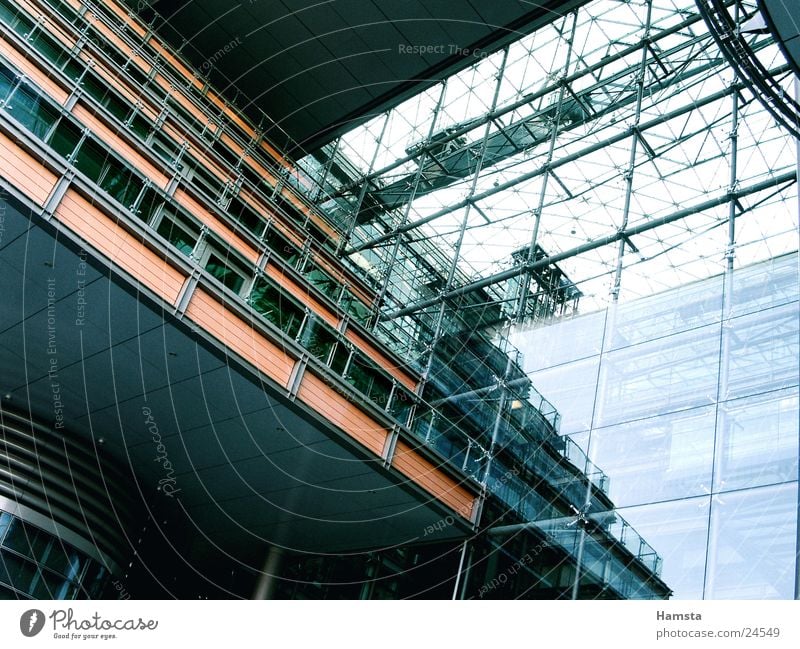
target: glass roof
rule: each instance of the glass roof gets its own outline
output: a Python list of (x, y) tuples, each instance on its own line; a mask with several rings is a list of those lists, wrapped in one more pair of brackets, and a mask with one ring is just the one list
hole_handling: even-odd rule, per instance
[[(402, 225), (413, 240), (426, 240), (449, 257), (457, 256), (462, 277), (481, 278), (514, 266), (512, 253), (535, 242), (549, 255), (574, 251), (558, 264), (583, 293), (582, 310), (602, 307), (611, 297), (620, 248), (618, 240), (599, 246), (597, 242), (624, 229), (642, 230), (625, 239), (619, 299), (631, 299), (722, 272), (725, 268), (731, 200), (735, 210), (735, 264), (739, 266), (797, 249), (796, 142), (779, 128), (722, 57), (691, 0), (653, 0), (648, 21), (649, 2), (597, 0), (490, 56), (476, 50), (473, 65), (347, 134), (327, 148), (348, 172), (327, 175), (322, 205), (345, 223), (370, 196), (382, 215), (352, 231), (352, 247), (386, 251), (393, 229)], [(747, 36), (759, 59), (793, 92), (791, 75), (769, 34)], [(320, 164), (309, 157), (300, 162), (307, 173), (319, 175)], [(740, 3), (746, 15), (755, 11), (755, 1)], [(432, 219), (417, 227), (408, 227), (421, 219)]]

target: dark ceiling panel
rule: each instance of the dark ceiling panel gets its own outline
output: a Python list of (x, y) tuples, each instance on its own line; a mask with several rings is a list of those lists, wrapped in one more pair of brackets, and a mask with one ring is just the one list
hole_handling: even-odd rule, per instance
[[(512, 0), (481, 2), (474, 0), (341, 0), (256, 0), (236, 5), (220, 0), (159, 0), (156, 17), (148, 7), (141, 11), (143, 19), (152, 20), (156, 30), (202, 71), (208, 71), (212, 83), (219, 88), (239, 88), (238, 105), (251, 104), (266, 113), (298, 145), (295, 154), (314, 149), (349, 128), (427, 88), (440, 79), (476, 61), (469, 51), (492, 52), (541, 24), (547, 23), (588, 0), (545, 0), (535, 3)], [(400, 51), (404, 45), (441, 45), (440, 51), (419, 56)], [(279, 146), (292, 147), (276, 130), (269, 134)], [(133, 7), (143, 4), (128, 0)], [(249, 111), (257, 120), (257, 110)]]

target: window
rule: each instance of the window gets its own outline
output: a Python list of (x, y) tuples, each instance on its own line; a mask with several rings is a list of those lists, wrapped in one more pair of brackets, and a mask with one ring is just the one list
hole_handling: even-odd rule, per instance
[(249, 300), (254, 309), (291, 338), (296, 338), (305, 317), (305, 310), (290, 299), (286, 297), (276, 288), (264, 279), (260, 278), (255, 281)]
[(34, 90), (24, 85), (19, 85), (6, 106), (10, 115), (35, 136), (41, 139), (46, 135), (57, 119), (58, 113), (46, 103), (44, 99)]
[(231, 264), (224, 261), (218, 256), (212, 253), (206, 263), (205, 268), (211, 275), (217, 279), (228, 288), (237, 293), (242, 287), (244, 283), (244, 278), (241, 273), (231, 267)]
[(139, 218), (147, 223), (150, 223), (157, 210), (164, 202), (163, 198), (153, 189), (148, 187), (143, 193), (135, 212)]
[(143, 185), (143, 181), (131, 170), (114, 158), (109, 158), (103, 175), (99, 183), (100, 187), (104, 190), (116, 201), (127, 208), (131, 208), (139, 194)]
[(14, 85), (17, 75), (9, 68), (0, 62), (0, 101), (4, 101), (9, 96)]
[(393, 382), (386, 376), (368, 359), (357, 352), (353, 357), (346, 377), (347, 381), (381, 408), (385, 409), (388, 404)]
[(231, 199), (227, 212), (251, 232), (257, 236), (260, 236), (264, 230), (265, 224), (261, 217), (248, 205), (240, 198), (235, 197)]
[(65, 158), (69, 158), (75, 150), (82, 136), (81, 130), (74, 124), (63, 116), (48, 138), (48, 143), (54, 151)]
[(371, 316), (371, 311), (366, 305), (350, 293), (350, 290), (345, 290), (342, 297), (341, 306), (355, 321), (363, 325), (367, 325)]
[(298, 342), (311, 353), (311, 355), (326, 364), (331, 351), (337, 340), (336, 336), (332, 328), (322, 321), (309, 316), (301, 333)]
[(75, 157), (74, 163), (76, 168), (87, 176), (92, 181), (97, 182), (102, 174), (108, 154), (106, 150), (96, 141), (87, 138), (81, 145)]
[(302, 256), (302, 250), (291, 242), (281, 234), (278, 230), (271, 226), (265, 236), (265, 240), (272, 252), (294, 268)]
[(199, 238), (199, 232), (193, 224), (191, 225), (185, 222), (174, 214), (167, 212), (163, 212), (157, 231), (163, 237), (172, 245), (184, 254), (190, 256)]
[(309, 260), (305, 265), (304, 274), (308, 281), (325, 295), (335, 301), (338, 297), (342, 286), (326, 272), (317, 266), (313, 261)]
[(49, 35), (41, 30), (37, 30), (34, 34), (28, 37), (28, 40), (42, 56), (52, 63), (56, 68), (60, 68), (70, 57), (61, 45)]
[(93, 98), (97, 103), (103, 106), (115, 117), (119, 120), (124, 122), (131, 112), (131, 108), (121, 99), (110, 90), (107, 82), (91, 72), (88, 72), (81, 83), (89, 96)]

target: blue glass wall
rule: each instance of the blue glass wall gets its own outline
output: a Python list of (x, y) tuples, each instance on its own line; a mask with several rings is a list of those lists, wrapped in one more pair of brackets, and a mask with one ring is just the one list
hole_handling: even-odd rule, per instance
[(610, 496), (622, 514), (663, 558), (663, 577), (677, 599), (794, 598), (797, 569), (798, 463), (800, 356), (800, 315), (797, 253), (673, 290), (547, 326), (517, 332), (513, 341), (524, 354), (525, 367), (535, 386), (562, 414), (561, 434), (570, 436), (610, 478)]

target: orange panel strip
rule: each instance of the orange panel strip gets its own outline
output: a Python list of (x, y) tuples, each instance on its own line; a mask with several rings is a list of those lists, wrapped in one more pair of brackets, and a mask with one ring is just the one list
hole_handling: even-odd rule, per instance
[(276, 345), (269, 341), (244, 320), (233, 313), (213, 297), (201, 289), (196, 289), (185, 313), (190, 319), (220, 340), (226, 347), (240, 356), (283, 386), (288, 382), (294, 363), (293, 359)]
[(175, 200), (186, 209), (196, 218), (206, 225), (224, 241), (230, 245), (252, 263), (255, 264), (260, 254), (202, 205), (191, 197), (182, 188), (175, 191)]
[(183, 274), (146, 246), (143, 241), (136, 238), (114, 222), (89, 201), (73, 190), (68, 190), (55, 212), (55, 217), (79, 235), (93, 247), (171, 304), (175, 303), (185, 278)]
[(403, 441), (398, 441), (393, 459), (392, 466), (408, 477), (438, 499), (444, 502), (464, 518), (469, 520), (471, 518), (476, 498), (470, 491), (460, 485), (457, 481), (441, 471), (432, 463), (417, 453), (410, 445)]
[(59, 104), (63, 105), (69, 94), (62, 87), (52, 80), (45, 74), (37, 68), (33, 62), (27, 59), (27, 55), (18, 51), (13, 44), (6, 40), (4, 36), (0, 33), (0, 52), (3, 55), (24, 74), (32, 80), (35, 84), (41, 88), (55, 101)]
[(112, 0), (103, 0), (102, 4), (118, 17), (121, 21), (129, 26), (134, 32), (143, 37), (146, 32), (136, 21), (129, 16), (127, 11), (119, 6)]
[(330, 421), (377, 455), (381, 454), (388, 434), (388, 430), (380, 426), (353, 404), (349, 402), (329, 384), (319, 377), (307, 372), (303, 377), (298, 394), (299, 399), (323, 415)]
[(11, 139), (0, 133), (0, 173), (16, 187), (22, 191), (32, 200), (39, 205), (43, 205), (56, 183), (57, 176), (46, 168)]

